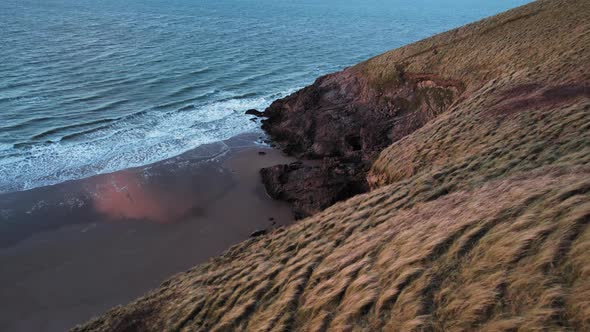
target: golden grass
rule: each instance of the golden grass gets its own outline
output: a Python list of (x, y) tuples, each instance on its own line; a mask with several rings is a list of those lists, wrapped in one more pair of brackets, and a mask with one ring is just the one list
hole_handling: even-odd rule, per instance
[[(588, 262), (590, 258), (588, 222), (590, 218), (590, 168), (582, 166), (573, 168), (551, 167), (488, 183), (475, 190), (454, 192), (429, 202), (412, 202), (399, 194), (395, 200), (400, 206), (381, 216), (376, 212), (387, 211), (392, 199), (391, 191), (396, 186), (387, 186), (333, 207), (282, 232), (275, 232), (262, 239), (249, 241), (234, 247), (222, 256), (175, 277), (149, 296), (126, 307), (116, 309), (79, 330), (129, 331), (129, 319), (148, 311), (148, 317), (134, 321), (136, 330), (189, 331), (287, 331), (295, 329), (307, 331), (330, 330), (344, 331), (377, 330), (456, 330), (565, 329), (584, 330), (590, 328), (588, 298), (590, 291)], [(361, 207), (371, 200), (372, 214)], [(386, 197), (376, 202), (375, 196)]]
[(373, 191), (335, 205), (288, 228), (236, 245), (219, 257), (176, 276), (142, 299), (111, 311), (74, 331), (476, 331), (590, 330), (590, 204), (590, 7), (590, 1), (576, 0), (538, 2), (382, 55), (350, 69), (364, 74), (384, 89), (395, 89), (395, 83), (388, 82), (390, 69), (399, 71), (402, 62), (404, 73), (429, 73), (465, 84), (454, 104), (428, 124), (384, 150), (369, 173)]

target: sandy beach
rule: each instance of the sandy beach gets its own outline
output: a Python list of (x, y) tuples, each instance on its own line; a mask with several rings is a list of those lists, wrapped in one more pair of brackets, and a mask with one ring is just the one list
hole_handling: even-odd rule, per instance
[(291, 224), (293, 220), (289, 204), (269, 199), (259, 178), (259, 168), (291, 161), (276, 150), (256, 143), (257, 135), (247, 134), (226, 141), (203, 146), (177, 157), (147, 166), (27, 191), (0, 195), (0, 282), (3, 286), (0, 290), (0, 331), (55, 331), (68, 329), (116, 305), (125, 304), (155, 287), (171, 276), (219, 254), (232, 245), (248, 238), (253, 231)]

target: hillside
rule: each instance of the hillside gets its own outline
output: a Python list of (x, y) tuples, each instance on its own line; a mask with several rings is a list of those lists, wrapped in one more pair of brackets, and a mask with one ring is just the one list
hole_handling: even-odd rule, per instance
[(73, 331), (415, 331), (590, 330), (590, 157), (590, 0), (554, 0), (537, 2), (389, 52), (335, 74), (322, 77), (311, 86), (273, 104), (265, 112), (264, 130), (288, 152), (298, 157), (320, 160), (315, 164), (280, 165), (262, 172), (273, 196), (293, 202), (300, 216), (313, 215), (291, 226), (236, 245), (221, 256), (169, 279), (160, 288), (131, 304), (114, 309)]

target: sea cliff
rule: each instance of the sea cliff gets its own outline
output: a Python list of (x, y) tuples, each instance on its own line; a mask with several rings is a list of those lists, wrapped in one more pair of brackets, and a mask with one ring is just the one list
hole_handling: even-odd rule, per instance
[(589, 330), (590, 322), (590, 162), (590, 2), (583, 0), (542, 0), (395, 50), (317, 80), (314, 84), (272, 104), (264, 113), (263, 127), (276, 144), (303, 162), (264, 168), (261, 172), (269, 194), (293, 203), (296, 215), (304, 220), (234, 246), (220, 256), (177, 275), (146, 296), (126, 306), (117, 307), (74, 331), (328, 331), (418, 331)]

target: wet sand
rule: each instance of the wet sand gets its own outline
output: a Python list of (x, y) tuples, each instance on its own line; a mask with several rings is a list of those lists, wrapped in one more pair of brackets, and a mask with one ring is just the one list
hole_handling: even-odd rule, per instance
[(144, 294), (171, 276), (221, 253), (230, 246), (249, 237), (253, 231), (292, 223), (291, 209), (287, 204), (269, 199), (259, 179), (259, 168), (292, 161), (276, 150), (255, 144), (256, 135), (243, 135), (227, 141), (206, 145), (171, 159), (151, 165), (23, 192), (0, 195), (0, 331), (63, 331), (102, 313), (115, 305), (124, 304)]

